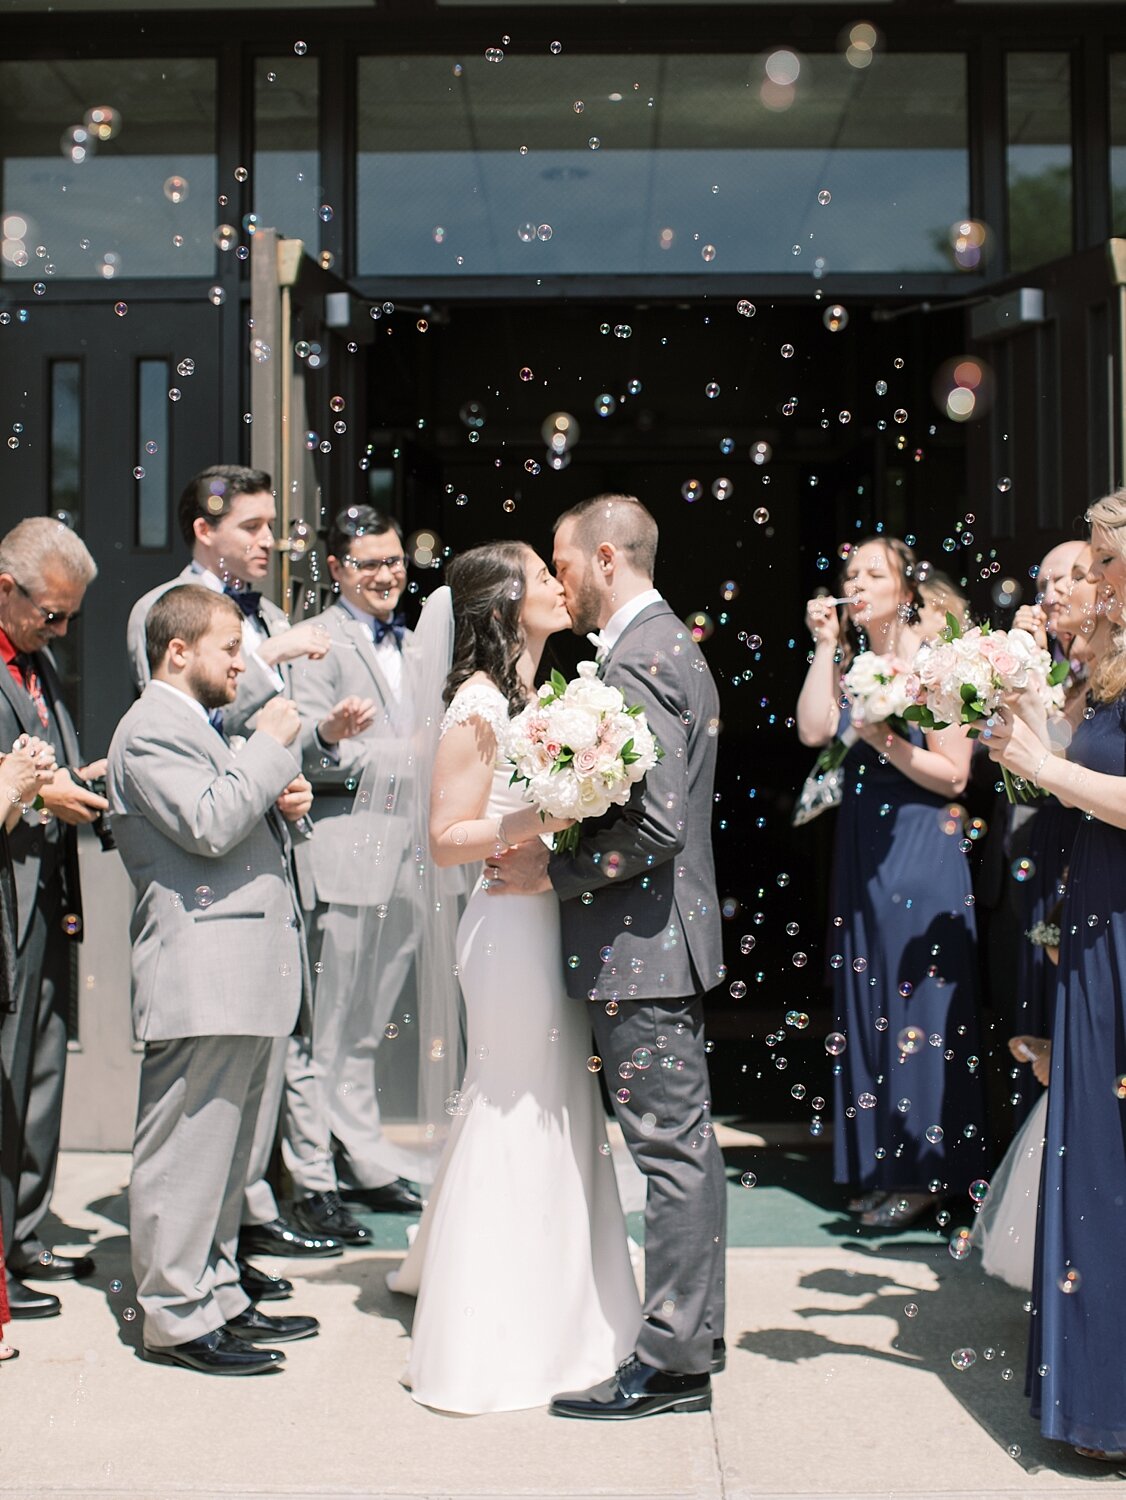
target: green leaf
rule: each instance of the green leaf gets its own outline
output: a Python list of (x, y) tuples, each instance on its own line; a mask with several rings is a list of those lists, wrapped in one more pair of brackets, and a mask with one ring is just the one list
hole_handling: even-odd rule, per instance
[(954, 614), (948, 611), (946, 614), (946, 628), (943, 633), (949, 641), (960, 639), (962, 634), (961, 622)]
[(978, 728), (970, 726), (967, 730), (967, 737), (973, 739), (979, 737), (981, 732)]
[(556, 696), (561, 697), (564, 695), (567, 687), (567, 681), (558, 669), (553, 669), (551, 673), (550, 680), (551, 684)]
[(643, 713), (642, 705), (636, 703), (636, 705), (625, 707), (623, 711), (627, 716), (636, 717)]
[(978, 696), (978, 690), (974, 685), (966, 683), (961, 686), (960, 693), (963, 702), (968, 704), (975, 702)]
[(1047, 680), (1050, 686), (1055, 686), (1064, 682), (1069, 675), (1070, 665), (1066, 660), (1060, 660), (1053, 665), (1047, 676)]

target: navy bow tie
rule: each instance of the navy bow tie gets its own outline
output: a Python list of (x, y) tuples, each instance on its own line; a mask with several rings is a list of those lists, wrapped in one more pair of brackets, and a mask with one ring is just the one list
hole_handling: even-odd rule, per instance
[(376, 645), (380, 644), (389, 633), (393, 636), (397, 647), (401, 650), (406, 628), (406, 622), (405, 615), (396, 611), (389, 619), (385, 620), (376, 617), (372, 618), (372, 627), (373, 640)]
[(223, 592), (234, 601), (244, 616), (250, 618), (256, 617), (260, 612), (261, 592), (250, 590), (241, 591), (226, 587)]

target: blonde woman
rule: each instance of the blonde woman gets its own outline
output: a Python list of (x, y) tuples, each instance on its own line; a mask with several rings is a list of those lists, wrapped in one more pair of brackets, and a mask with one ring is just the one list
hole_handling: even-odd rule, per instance
[(989, 731), (991, 756), (1083, 813), (1071, 852), (1067, 892), (1061, 919), (1059, 976), (1051, 1027), (1052, 1047), (1044, 1168), (1038, 1220), (1027, 1391), (1045, 1437), (1073, 1444), (1082, 1456), (1120, 1463), (1126, 1458), (1126, 1391), (1122, 1379), (1122, 1352), (1126, 1334), (1126, 1090), (1126, 908), (1121, 897), (1126, 879), (1126, 638), (1122, 628), (1126, 603), (1126, 490), (1120, 490), (1091, 506), (1091, 580), (1101, 592), (1116, 637), (1093, 674), (1090, 712), (1081, 718), (1066, 754), (1054, 753), (1041, 720), (1025, 695), (999, 713)]

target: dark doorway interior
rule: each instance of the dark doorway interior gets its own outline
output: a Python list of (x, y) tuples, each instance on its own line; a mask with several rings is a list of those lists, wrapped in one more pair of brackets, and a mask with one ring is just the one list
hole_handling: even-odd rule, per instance
[[(852, 305), (846, 325), (831, 333), (825, 319), (832, 297), (797, 302), (756, 304), (753, 316), (725, 304), (453, 307), (443, 313), (400, 308), (380, 321), (368, 371), (372, 477), (399, 495), (408, 527), (432, 526), (453, 552), (491, 537), (521, 537), (549, 555), (552, 518), (582, 496), (614, 489), (638, 494), (658, 516), (662, 539), (657, 582), (679, 613), (707, 616), (705, 651), (721, 687), (723, 719), (715, 834), (729, 973), (712, 997), (716, 1108), (766, 1118), (809, 1117), (811, 1100), (828, 1092), (825, 897), (832, 839), (831, 815), (796, 833), (788, 826), (793, 797), (814, 757), (799, 745), (790, 718), (806, 662), (803, 602), (818, 585), (836, 589), (837, 545), (877, 529), (917, 536), (920, 553), (976, 581), (990, 551), (970, 536), (964, 432), (939, 412), (930, 393), (933, 374), (964, 348), (961, 311), (893, 317)], [(540, 425), (558, 410), (572, 414), (582, 432), (566, 469), (550, 470)], [(580, 655), (577, 641), (559, 640), (559, 663), (569, 667)], [(805, 1029), (785, 1024), (791, 1010), (811, 1017)], [(770, 445), (765, 463), (752, 456), (758, 442)], [(804, 1100), (790, 1096), (795, 1083), (806, 1085)]]

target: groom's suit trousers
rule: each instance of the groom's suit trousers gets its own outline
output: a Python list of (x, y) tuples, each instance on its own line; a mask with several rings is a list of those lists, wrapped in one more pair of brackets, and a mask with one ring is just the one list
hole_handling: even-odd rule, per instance
[(620, 1098), (625, 1089), (613, 1091), (614, 1109), (635, 1162), (646, 1178), (644, 1319), (637, 1341), (637, 1355), (646, 1363), (674, 1372), (705, 1372), (709, 1368), (714, 1340), (724, 1335), (724, 1259), (726, 1239), (726, 1185), (724, 1163), (709, 1116), (710, 1087), (703, 1042), (703, 1006), (698, 996), (680, 999), (622, 1000), (615, 1014), (609, 1016), (602, 1002), (589, 1003), (590, 1020), (607, 1075), (618, 1080), (620, 1065), (628, 1062), (635, 1071), (627, 1080), (628, 1100)]

